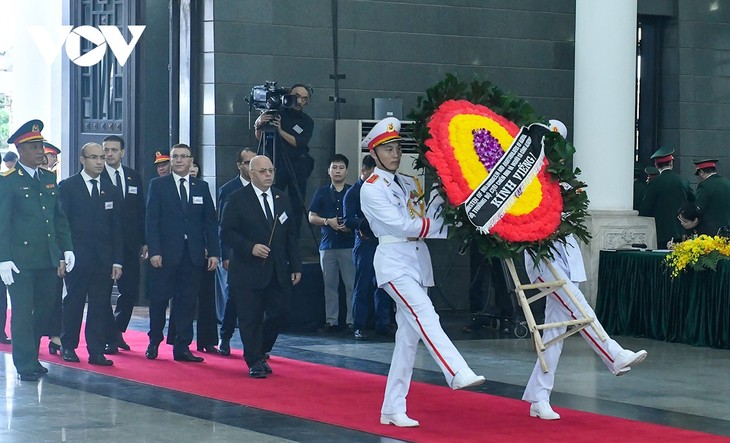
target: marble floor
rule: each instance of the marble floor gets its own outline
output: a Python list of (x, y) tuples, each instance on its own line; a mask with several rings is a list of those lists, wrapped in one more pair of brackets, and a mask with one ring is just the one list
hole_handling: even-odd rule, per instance
[[(9, 354), (0, 354), (0, 376), (4, 383), (4, 407), (0, 407), (0, 442), (7, 442), (218, 442), (242, 441), (251, 442), (391, 442), (395, 440), (269, 412), (174, 392), (47, 363), (50, 373), (38, 383), (18, 381)], [(627, 337), (614, 337), (626, 348), (648, 350), (649, 358), (624, 377), (614, 377), (578, 336), (566, 340), (552, 400), (552, 405), (730, 436), (730, 383), (726, 380), (730, 367), (730, 351), (688, 346)], [(531, 342), (489, 327), (465, 329), (470, 323), (468, 314), (442, 314), (442, 323), (470, 365), (489, 380), (477, 391), (519, 399), (535, 360)], [(389, 340), (354, 341), (349, 333), (287, 333), (281, 337), (274, 351), (276, 355), (386, 375), (393, 345)], [(443, 385), (445, 380), (423, 347), (417, 358), (414, 380)], [(137, 307), (131, 328), (146, 330), (146, 309)]]

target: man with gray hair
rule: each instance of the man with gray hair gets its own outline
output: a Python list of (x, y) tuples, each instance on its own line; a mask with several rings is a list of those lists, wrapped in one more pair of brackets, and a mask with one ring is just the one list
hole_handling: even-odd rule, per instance
[(240, 332), (244, 346), (244, 358), (249, 368), (249, 376), (253, 378), (264, 378), (273, 372), (265, 358), (274, 345), (279, 333), (287, 318), (292, 287), (300, 282), (302, 267), (298, 245), (298, 233), (290, 216), (291, 207), (285, 194), (272, 187), (275, 170), (269, 157), (259, 155), (250, 160), (251, 184), (231, 193), (223, 211), (221, 223), (221, 235), (223, 242), (233, 250), (229, 270), (229, 279), (231, 294), (235, 299), (238, 312)]

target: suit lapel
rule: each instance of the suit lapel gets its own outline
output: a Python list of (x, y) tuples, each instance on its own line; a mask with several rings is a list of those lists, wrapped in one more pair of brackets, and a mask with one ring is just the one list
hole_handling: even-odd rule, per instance
[(190, 190), (189, 195), (189, 204), (192, 204), (193, 198), (193, 196), (201, 196), (202, 194), (198, 195), (198, 188), (199, 186), (197, 182), (197, 178), (195, 178), (191, 176), (189, 176), (190, 186), (189, 185)]
[(169, 173), (169, 175), (162, 178), (164, 186), (168, 188), (168, 191), (161, 190), (162, 195), (169, 194), (171, 198), (174, 198), (174, 201), (178, 204), (174, 206), (177, 207), (182, 213), (182, 205), (181, 201), (180, 196), (177, 189), (178, 185), (175, 180), (173, 175)]
[(84, 179), (81, 175), (80, 173), (76, 174), (77, 180), (77, 184), (75, 185), (79, 187), (79, 191), (84, 195), (84, 199), (89, 203), (86, 204), (91, 204), (91, 196), (87, 187)]
[(257, 208), (257, 217), (260, 219), (263, 226), (268, 226), (268, 225), (264, 211), (262, 207), (258, 190), (252, 186), (245, 187), (249, 192), (255, 206), (253, 207)]
[(283, 208), (281, 208), (280, 197), (279, 193), (275, 192), (272, 187), (273, 212), (274, 221), (274, 225), (278, 223), (278, 220), (282, 213)]

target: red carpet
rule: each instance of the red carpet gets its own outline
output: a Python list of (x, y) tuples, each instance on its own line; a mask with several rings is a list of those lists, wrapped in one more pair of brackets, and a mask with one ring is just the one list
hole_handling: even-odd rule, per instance
[[(249, 379), (239, 349), (229, 357), (205, 355), (206, 361), (201, 364), (173, 362), (170, 345), (161, 345), (158, 360), (148, 361), (144, 355), (148, 338), (144, 333), (128, 331), (124, 337), (133, 349), (111, 357), (115, 364), (111, 369), (88, 365), (84, 346), (77, 350), (82, 363), (65, 363), (59, 357), (47, 354), (47, 339), (42, 341), (42, 360), (49, 362), (206, 397), (230, 402), (408, 441), (437, 442), (493, 441), (497, 442), (570, 440), (575, 441), (707, 442), (730, 441), (723, 437), (556, 407), (563, 419), (549, 422), (529, 417), (527, 404), (522, 401), (468, 391), (453, 391), (445, 386), (413, 383), (408, 401), (410, 416), (421, 421), (421, 428), (403, 429), (379, 424), (379, 414), (386, 377), (272, 356), (270, 363), (275, 373), (266, 379)], [(9, 346), (0, 344), (0, 351), (9, 352)]]

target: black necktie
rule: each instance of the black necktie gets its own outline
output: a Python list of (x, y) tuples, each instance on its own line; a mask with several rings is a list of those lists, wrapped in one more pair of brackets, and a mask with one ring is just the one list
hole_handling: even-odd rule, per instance
[(116, 187), (118, 187), (124, 196), (124, 191), (122, 183), (121, 176), (119, 170), (116, 170), (115, 173), (116, 179), (115, 177), (116, 183)]
[(268, 202), (267, 195), (266, 193), (262, 193), (263, 200), (264, 204), (264, 208), (266, 217), (270, 225), (273, 225), (273, 216), (270, 208)]
[(399, 180), (397, 175), (395, 173), (394, 176), (394, 181), (405, 193), (405, 190)]
[(98, 199), (99, 197), (99, 190), (97, 185), (98, 181), (95, 179), (91, 179), (90, 181), (92, 185), (91, 195), (93, 199)]
[(40, 181), (40, 176), (38, 172), (38, 170), (35, 170), (33, 178), (38, 181)]
[(179, 186), (180, 196), (183, 208), (183, 211), (186, 211), (187, 209), (188, 198), (187, 191), (184, 185), (186, 179), (181, 177)]

